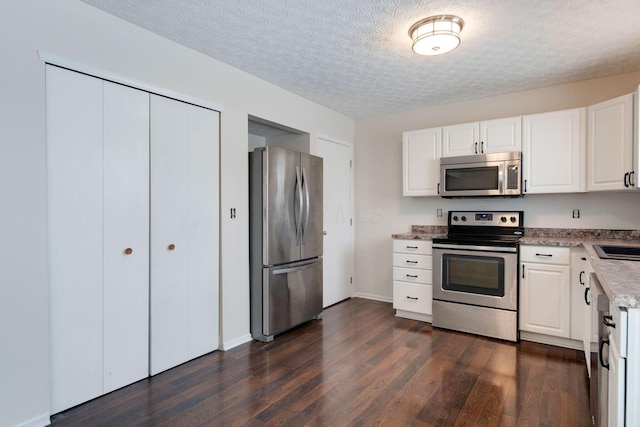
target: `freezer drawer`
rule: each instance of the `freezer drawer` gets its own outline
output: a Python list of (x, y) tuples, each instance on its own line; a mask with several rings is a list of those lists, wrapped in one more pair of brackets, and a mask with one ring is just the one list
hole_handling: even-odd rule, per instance
[[(253, 338), (262, 341), (271, 341), (274, 335), (319, 316), (322, 311), (322, 258), (314, 260), (294, 263), (263, 269), (261, 302), (253, 301), (252, 314), (252, 332)], [(254, 293), (255, 297), (259, 296)]]

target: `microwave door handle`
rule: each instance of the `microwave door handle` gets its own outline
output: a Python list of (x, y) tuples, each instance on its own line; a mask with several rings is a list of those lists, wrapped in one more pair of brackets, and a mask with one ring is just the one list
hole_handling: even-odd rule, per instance
[(505, 173), (505, 163), (501, 163), (499, 166), (498, 171), (498, 182), (499, 194), (502, 195), (506, 194)]

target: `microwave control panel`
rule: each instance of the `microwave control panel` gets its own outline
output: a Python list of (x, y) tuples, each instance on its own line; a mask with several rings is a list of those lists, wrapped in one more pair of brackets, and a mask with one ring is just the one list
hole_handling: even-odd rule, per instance
[(507, 189), (513, 189), (517, 190), (519, 187), (519, 176), (518, 165), (516, 164), (511, 164), (507, 166)]

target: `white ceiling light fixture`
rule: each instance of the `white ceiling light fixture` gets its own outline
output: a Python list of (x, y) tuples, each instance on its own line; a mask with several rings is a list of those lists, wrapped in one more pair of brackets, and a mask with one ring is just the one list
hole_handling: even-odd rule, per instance
[(456, 48), (460, 42), (460, 33), (463, 27), (464, 23), (462, 19), (453, 15), (439, 15), (423, 19), (413, 24), (409, 30), (409, 34), (413, 41), (412, 48), (415, 53), (422, 55), (436, 55), (448, 52)]

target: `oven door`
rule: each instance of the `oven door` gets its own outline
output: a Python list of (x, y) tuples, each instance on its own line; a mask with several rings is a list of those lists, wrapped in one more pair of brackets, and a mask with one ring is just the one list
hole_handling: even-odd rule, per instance
[(504, 195), (505, 164), (504, 161), (486, 161), (486, 162), (459, 164), (441, 164), (440, 177), (440, 181), (442, 184), (441, 197), (447, 197), (491, 196), (500, 196)]
[(513, 311), (517, 311), (517, 261), (517, 248), (503, 247), (505, 248), (446, 244), (437, 244), (433, 243), (433, 299), (438, 300)]

